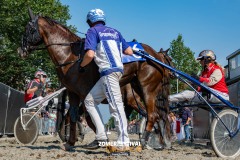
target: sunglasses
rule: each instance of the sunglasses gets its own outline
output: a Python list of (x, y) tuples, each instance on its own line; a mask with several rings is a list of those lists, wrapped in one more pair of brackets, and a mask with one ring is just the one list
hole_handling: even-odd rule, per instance
[(46, 75), (42, 75), (42, 78), (47, 78), (47, 76)]

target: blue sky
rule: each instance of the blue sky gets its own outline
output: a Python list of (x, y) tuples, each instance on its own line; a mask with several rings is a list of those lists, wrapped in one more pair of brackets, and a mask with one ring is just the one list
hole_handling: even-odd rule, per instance
[[(203, 49), (210, 49), (214, 51), (217, 56), (217, 61), (223, 66), (227, 65), (226, 57), (240, 48), (240, 0), (147, 0), (68, 0), (60, 0), (64, 5), (68, 5), (69, 7), (71, 18), (67, 23), (77, 27), (78, 31), (86, 33), (89, 27), (86, 23), (86, 16), (89, 10), (96, 8), (100, 8), (105, 12), (107, 21), (107, 26), (114, 27), (120, 31), (127, 41), (131, 41), (134, 38), (153, 47), (157, 51), (161, 48), (165, 49), (169, 48), (172, 40), (176, 39), (179, 34), (182, 34), (185, 46), (189, 47), (195, 54), (195, 58)], [(102, 109), (107, 110), (107, 106)], [(84, 35), (79, 34), (82, 38)]]
[[(166, 49), (170, 47), (170, 42), (177, 38), (178, 34), (182, 34), (184, 40), (185, 46), (189, 47), (195, 54), (195, 58), (199, 52), (205, 49), (212, 49), (217, 56), (217, 61), (223, 66), (227, 65), (226, 57), (240, 48), (240, 0), (153, 0), (149, 1), (145, 0), (69, 0), (59, 0), (65, 5), (69, 6), (71, 18), (67, 23), (77, 27), (78, 31), (82, 32), (86, 32), (88, 28), (86, 21), (86, 16), (89, 10), (96, 8), (100, 8), (105, 12), (107, 19), (107, 25), (115, 28), (120, 31), (127, 41), (130, 41), (134, 38), (141, 42), (148, 44), (158, 51), (161, 48)], [(82, 38), (84, 35), (79, 34)]]

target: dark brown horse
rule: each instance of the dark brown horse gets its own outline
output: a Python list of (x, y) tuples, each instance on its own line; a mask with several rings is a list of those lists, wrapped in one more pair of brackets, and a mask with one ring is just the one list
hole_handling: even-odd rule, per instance
[[(147, 116), (147, 114), (146, 109), (140, 97), (134, 90), (131, 85), (131, 83), (129, 83), (121, 87), (121, 91), (124, 104), (125, 108), (126, 117), (129, 119), (129, 117), (133, 110), (137, 111), (139, 113), (143, 116)], [(65, 142), (68, 137), (65, 136), (67, 135), (63, 135), (65, 130), (66, 130), (65, 125), (68, 127), (70, 123), (70, 117), (68, 113), (65, 118), (66, 118), (65, 123), (66, 121), (66, 124), (62, 124), (61, 128), (59, 128), (59, 133), (60, 137), (64, 137), (63, 139)], [(172, 60), (167, 54), (168, 50), (165, 51), (164, 52), (162, 48), (158, 53), (158, 56), (162, 57), (164, 59), (164, 63), (165, 63), (171, 66), (174, 64), (172, 64)], [(160, 94), (162, 97), (158, 97), (160, 102), (165, 99), (163, 98), (163, 96), (167, 97), (168, 96), (169, 86), (169, 79), (167, 79), (167, 80), (163, 86), (162, 93), (163, 94)], [(95, 131), (95, 127), (91, 121), (91, 120), (87, 113), (85, 113), (85, 116), (89, 126), (93, 131)], [(80, 114), (84, 113), (84, 106), (81, 106), (80, 109)], [(161, 135), (160, 138), (162, 145), (165, 145), (163, 144), (165, 141), (165, 144), (167, 140), (166, 138), (164, 142)], [(160, 130), (160, 126), (158, 128), (160, 133), (163, 135), (164, 128), (163, 130)], [(108, 103), (105, 98), (105, 100), (101, 103), (106, 104)], [(165, 106), (167, 102), (160, 105), (157, 106)], [(64, 110), (64, 105), (62, 109), (61, 107), (60, 110)], [(79, 137), (82, 138), (82, 136)], [(162, 119), (158, 120), (159, 121)]]
[[(22, 56), (26, 56), (30, 51), (35, 49), (39, 44), (44, 43), (51, 59), (56, 67), (56, 69), (59, 79), (63, 85), (67, 88), (69, 97), (70, 107), (71, 126), (70, 133), (69, 145), (74, 145), (76, 138), (76, 124), (78, 111), (80, 102), (84, 100), (86, 96), (99, 78), (98, 68), (93, 61), (85, 67), (86, 72), (82, 73), (78, 72), (79, 62), (83, 55), (74, 53), (72, 48), (77, 45), (81, 45), (81, 38), (70, 32), (67, 28), (51, 19), (47, 17), (35, 16), (30, 12), (30, 21), (26, 27), (26, 32), (23, 38), (21, 50), (18, 51)], [(164, 83), (168, 82), (169, 74), (167, 70), (155, 63), (148, 60), (144, 62), (137, 62), (129, 63), (124, 65), (124, 74), (120, 82), (121, 85), (125, 85), (129, 83), (134, 90), (140, 97), (143, 101), (146, 107), (147, 115), (147, 120), (146, 130), (144, 133), (142, 141), (143, 146), (147, 140), (155, 122), (160, 119), (164, 120), (166, 128), (169, 128), (169, 124), (167, 116), (168, 114), (168, 105), (162, 105), (162, 103), (156, 103), (159, 101), (158, 97), (162, 97)], [(142, 44), (144, 50), (164, 63), (164, 58), (157, 55), (155, 51), (149, 46), (145, 44)], [(170, 130), (168, 129), (165, 132), (169, 134)], [(168, 98), (164, 96), (165, 102)]]

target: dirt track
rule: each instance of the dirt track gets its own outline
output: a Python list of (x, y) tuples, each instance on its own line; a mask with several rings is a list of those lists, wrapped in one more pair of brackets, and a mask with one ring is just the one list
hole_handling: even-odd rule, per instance
[[(15, 140), (15, 138), (0, 138), (0, 159), (3, 160), (25, 160), (23, 159), (29, 160), (42, 159), (46, 160), (53, 159), (70, 160), (81, 159), (85, 160), (94, 159), (117, 159), (122, 160), (126, 159), (133, 160), (137, 160), (142, 159), (146, 160), (157, 159), (167, 159), (178, 160), (182, 159), (187, 160), (194, 160), (209, 159), (213, 160), (218, 159), (222, 159), (217, 157), (211, 147), (206, 145), (206, 143), (198, 143), (196, 142), (192, 144), (183, 144), (181, 145), (177, 143), (173, 143), (173, 148), (170, 150), (154, 151), (156, 150), (143, 150), (141, 153), (137, 152), (131, 152), (129, 156), (106, 156), (106, 149), (103, 148), (91, 151), (81, 148), (81, 145), (87, 144), (93, 140), (95, 135), (93, 132), (89, 132), (85, 137), (84, 141), (82, 143), (78, 142), (71, 152), (62, 151), (61, 147), (62, 143), (58, 137), (48, 136), (39, 136), (37, 140), (34, 145), (29, 145), (25, 146), (23, 145), (19, 145)], [(112, 140), (116, 139), (116, 135), (117, 134), (113, 133), (108, 137)], [(132, 140), (138, 140), (138, 135), (130, 135)]]

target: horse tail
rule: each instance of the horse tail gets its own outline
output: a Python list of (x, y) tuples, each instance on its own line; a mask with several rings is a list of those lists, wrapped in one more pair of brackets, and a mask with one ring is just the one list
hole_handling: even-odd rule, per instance
[(169, 104), (168, 97), (170, 93), (170, 84), (168, 78), (165, 78), (164, 76), (164, 78), (161, 90), (158, 94), (156, 98), (156, 105), (159, 118), (158, 125), (159, 130), (160, 134), (160, 142), (163, 144), (167, 145), (171, 137), (170, 124), (168, 116), (169, 112)]

